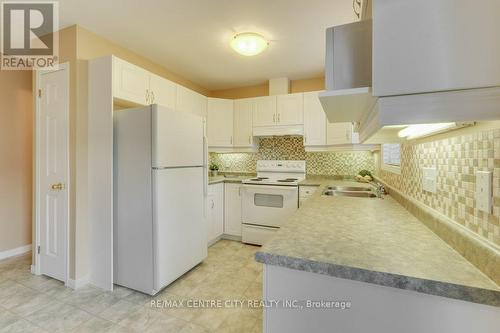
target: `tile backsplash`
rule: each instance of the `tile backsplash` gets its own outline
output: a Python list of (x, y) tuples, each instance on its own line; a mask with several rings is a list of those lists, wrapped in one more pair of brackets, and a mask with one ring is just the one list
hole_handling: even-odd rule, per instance
[(349, 176), (356, 175), (360, 170), (367, 169), (374, 173), (375, 167), (374, 159), (372, 153), (368, 151), (316, 152), (306, 152), (301, 137), (274, 137), (270, 138), (261, 138), (259, 144), (259, 150), (255, 153), (210, 153), (210, 162), (214, 162), (220, 165), (221, 171), (242, 172), (256, 172), (256, 160), (306, 160), (307, 174), (316, 175)]
[[(407, 142), (401, 146), (401, 175), (382, 170), (377, 170), (377, 174), (388, 184), (412, 198), (436, 210), (464, 226), (475, 233), (495, 244), (500, 245), (500, 129), (493, 129), (422, 143)], [(475, 171), (493, 171), (493, 209), (491, 214), (486, 213), (478, 210), (475, 198)], [(422, 190), (422, 167), (435, 167), (437, 171), (437, 193), (430, 193)]]

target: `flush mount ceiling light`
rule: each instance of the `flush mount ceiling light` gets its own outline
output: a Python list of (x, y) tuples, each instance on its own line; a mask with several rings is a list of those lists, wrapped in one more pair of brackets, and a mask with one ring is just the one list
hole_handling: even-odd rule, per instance
[(245, 56), (253, 56), (258, 54), (265, 50), (270, 43), (262, 36), (256, 33), (247, 32), (249, 33), (244, 33), (236, 34), (231, 41), (230, 46), (237, 52)]
[(474, 125), (474, 122), (465, 122), (459, 123), (454, 122), (450, 123), (441, 123), (425, 124), (421, 124), (411, 125), (405, 128), (398, 132), (398, 137), (409, 139), (409, 140), (421, 137), (427, 136), (444, 132), (449, 130), (456, 129), (468, 126)]

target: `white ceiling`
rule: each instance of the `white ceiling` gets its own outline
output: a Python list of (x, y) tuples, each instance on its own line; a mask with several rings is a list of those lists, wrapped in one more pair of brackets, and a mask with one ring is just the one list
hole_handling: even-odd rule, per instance
[[(352, 22), (355, 18), (352, 9), (352, 0), (162, 0), (61, 0), (60, 4), (60, 26), (65, 27), (74, 24), (78, 24), (160, 64), (172, 71), (208, 89), (212, 90), (259, 84), (270, 78), (284, 76), (295, 80), (323, 76), (324, 60), (325, 29), (330, 26)], [(269, 48), (261, 54), (254, 57), (244, 57), (234, 52), (228, 44), (234, 34), (246, 31), (258, 32), (271, 41)]]

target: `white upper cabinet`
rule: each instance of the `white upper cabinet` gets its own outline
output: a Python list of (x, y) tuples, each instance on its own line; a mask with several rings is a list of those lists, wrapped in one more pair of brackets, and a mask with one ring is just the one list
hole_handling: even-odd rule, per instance
[(209, 147), (233, 147), (233, 100), (214, 98), (208, 98), (207, 107), (207, 127), (208, 143)]
[(113, 97), (129, 103), (142, 105), (157, 104), (173, 109), (176, 107), (176, 84), (162, 77), (149, 72), (140, 67), (136, 66), (121, 59), (113, 57)]
[(303, 93), (293, 93), (295, 94), (277, 95), (277, 108), (276, 123), (279, 125), (299, 125), (303, 124)]
[(158, 104), (167, 107), (171, 109), (175, 109), (176, 105), (176, 94), (177, 86), (175, 83), (157, 75), (150, 73), (149, 78), (149, 104)]
[(303, 97), (304, 113), (304, 146), (322, 146), (326, 145), (326, 131), (327, 123), (326, 116), (318, 97), (318, 92), (305, 92)]
[(353, 135), (353, 127), (352, 123), (327, 123), (327, 145), (336, 145), (351, 144), (356, 143), (356, 136)]
[(277, 108), (276, 101), (276, 96), (265, 96), (261, 97), (253, 98), (254, 102), (253, 119), (253, 127), (262, 126), (273, 126), (277, 124), (277, 117), (276, 112)]
[(250, 98), (245, 99), (239, 99), (234, 101), (234, 138), (233, 143), (235, 147), (253, 147), (253, 134), (252, 130), (253, 124), (252, 120), (253, 114), (254, 103), (254, 99)]
[(113, 96), (119, 99), (137, 104), (144, 105), (149, 104), (149, 87), (150, 73), (146, 70), (115, 57), (113, 57)]
[(176, 109), (183, 112), (187, 112), (195, 114), (203, 117), (207, 117), (207, 97), (204, 96), (181, 85), (177, 85), (177, 96)]
[(500, 28), (500, 0), (469, 1), (465, 0), (385, 0), (373, 2), (373, 96), (389, 96), (496, 86), (500, 86), (500, 46), (498, 35)]

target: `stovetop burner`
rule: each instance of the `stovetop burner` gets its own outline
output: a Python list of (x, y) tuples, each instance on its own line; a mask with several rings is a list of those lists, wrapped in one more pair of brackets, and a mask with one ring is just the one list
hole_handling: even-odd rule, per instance
[(297, 186), (300, 181), (305, 178), (305, 161), (283, 160), (259, 160), (256, 167), (257, 175), (251, 178), (241, 181), (245, 184), (264, 185), (289, 186)]

